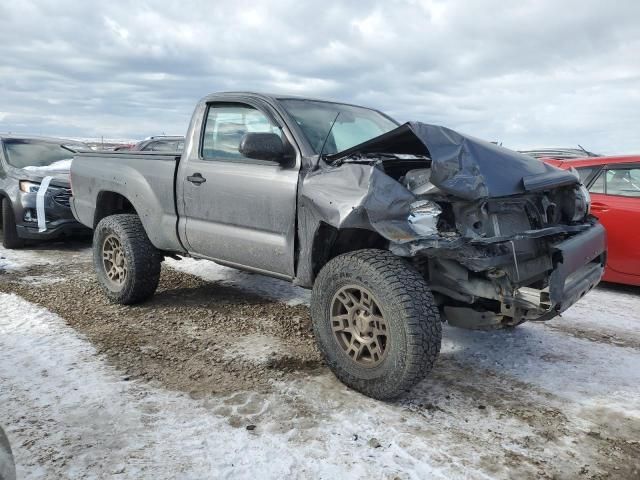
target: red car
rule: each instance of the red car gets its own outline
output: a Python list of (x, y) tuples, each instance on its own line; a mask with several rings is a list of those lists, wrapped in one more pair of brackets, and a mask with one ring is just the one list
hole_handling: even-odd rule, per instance
[(603, 280), (611, 282), (640, 286), (640, 156), (620, 156), (616, 157), (593, 157), (581, 159), (561, 160), (545, 158), (545, 162), (563, 169), (575, 168), (591, 195), (591, 211), (600, 221), (607, 231), (608, 245), (607, 263)]

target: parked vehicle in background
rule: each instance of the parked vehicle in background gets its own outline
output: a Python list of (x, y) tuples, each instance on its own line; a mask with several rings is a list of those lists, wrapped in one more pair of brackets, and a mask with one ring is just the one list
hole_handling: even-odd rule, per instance
[(316, 339), (329, 367), (344, 384), (381, 400), (401, 395), (431, 370), (441, 345), (441, 318), (455, 325), (471, 328), (497, 328), (514, 326), (528, 320), (547, 320), (564, 311), (598, 283), (604, 269), (605, 231), (588, 212), (588, 197), (576, 176), (510, 150), (441, 127), (419, 123), (400, 124), (377, 110), (326, 101), (245, 93), (208, 95), (195, 107), (183, 156), (142, 152), (82, 153), (75, 156), (71, 171), (73, 186), (72, 208), (79, 221), (94, 229), (94, 264), (104, 292), (113, 301), (128, 305), (150, 298), (158, 284), (161, 262), (166, 255), (188, 255), (284, 279), (313, 290), (311, 312)]
[(184, 147), (184, 136), (152, 136), (130, 147), (129, 150), (134, 151), (145, 151), (168, 152), (182, 152)]
[(608, 247), (606, 267), (603, 279), (607, 281), (640, 286), (640, 156), (608, 157), (586, 158), (571, 160), (544, 159), (546, 162), (563, 169), (575, 168), (591, 196), (591, 211), (600, 221), (607, 231)]
[[(0, 191), (3, 238), (4, 248), (19, 248), (23, 246), (26, 239), (52, 239), (87, 231), (87, 229), (75, 220), (70, 209), (69, 200), (71, 193), (69, 178), (69, 170), (74, 153), (80, 150), (90, 150), (85, 144), (64, 139), (7, 135), (0, 135)], [(41, 197), (39, 206), (38, 196)]]
[(519, 150), (520, 153), (531, 156), (537, 159), (548, 158), (553, 158), (561, 160), (566, 159), (573, 159), (589, 157), (599, 157), (600, 155), (587, 151), (581, 147), (579, 148), (547, 148), (528, 150)]
[(134, 146), (136, 144), (121, 144), (123, 145), (119, 145), (113, 148), (113, 151), (126, 151), (131, 150)]

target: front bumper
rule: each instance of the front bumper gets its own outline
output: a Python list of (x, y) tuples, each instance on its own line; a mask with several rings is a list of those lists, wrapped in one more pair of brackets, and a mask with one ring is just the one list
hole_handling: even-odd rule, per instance
[[(451, 324), (466, 327), (472, 326), (475, 328), (499, 325), (516, 325), (524, 321), (546, 321), (562, 313), (598, 284), (603, 276), (606, 259), (606, 236), (604, 228), (599, 224), (595, 224), (565, 240), (550, 244), (546, 254), (527, 267), (527, 274), (534, 273), (533, 280), (540, 282), (546, 278), (544, 289), (536, 288), (530, 279), (519, 285), (513, 283), (513, 278), (517, 277), (517, 269), (495, 278), (492, 282), (479, 280), (445, 262), (438, 260), (430, 270), (431, 286), (433, 290), (462, 302), (469, 303), (469, 307), (457, 305), (445, 305), (444, 314)], [(478, 299), (499, 301), (499, 310), (488, 310), (477, 304)], [(525, 270), (522, 263), (520, 269)]]
[(43, 232), (39, 232), (38, 227), (34, 228), (25, 226), (17, 226), (17, 232), (19, 237), (24, 239), (39, 240), (51, 240), (63, 237), (89, 235), (92, 231), (74, 220), (66, 220), (64, 221), (58, 221), (53, 224), (47, 223), (47, 230)]
[(561, 313), (575, 303), (590, 290), (599, 283), (603, 275), (606, 262), (606, 233), (604, 227), (599, 223), (594, 225), (588, 230), (552, 246), (552, 253), (554, 265), (554, 269), (550, 276), (549, 283), (549, 300), (554, 314)]
[[(25, 239), (34, 239), (46, 240), (86, 233), (88, 229), (74, 219), (70, 207), (58, 195), (66, 189), (61, 187), (52, 186), (47, 192), (44, 203), (45, 209), (46, 231), (39, 232), (36, 214), (36, 193), (29, 193), (19, 192), (19, 196), (16, 202), (14, 202), (14, 211), (18, 236)], [(29, 216), (36, 220), (28, 222), (24, 219)]]

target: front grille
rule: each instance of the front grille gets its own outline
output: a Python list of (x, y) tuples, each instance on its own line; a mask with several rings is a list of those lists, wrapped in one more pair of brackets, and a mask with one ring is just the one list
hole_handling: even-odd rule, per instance
[(70, 198), (72, 194), (71, 189), (67, 188), (63, 189), (62, 189), (57, 193), (56, 193), (54, 197), (54, 201), (61, 206), (70, 207)]

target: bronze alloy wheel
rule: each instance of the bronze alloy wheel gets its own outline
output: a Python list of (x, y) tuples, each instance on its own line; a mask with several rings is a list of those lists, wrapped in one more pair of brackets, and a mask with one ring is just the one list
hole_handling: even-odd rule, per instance
[(348, 285), (341, 288), (334, 296), (331, 306), (331, 320), (332, 330), (336, 341), (346, 355), (359, 365), (367, 367), (375, 367), (383, 361), (387, 354), (389, 334), (387, 324), (382, 314), (377, 301), (371, 292), (362, 286)]
[(107, 236), (103, 242), (102, 255), (104, 270), (109, 282), (118, 288), (122, 286), (126, 279), (127, 273), (127, 266), (125, 260), (125, 255), (119, 238), (113, 234)]

